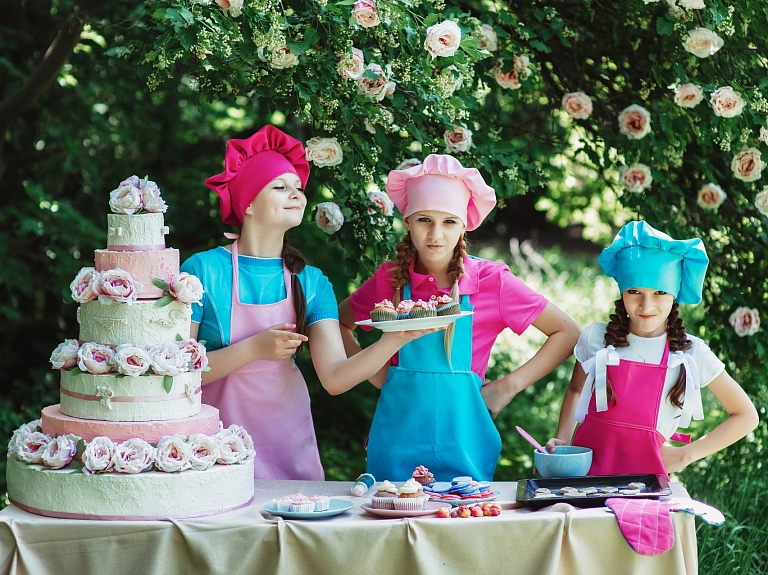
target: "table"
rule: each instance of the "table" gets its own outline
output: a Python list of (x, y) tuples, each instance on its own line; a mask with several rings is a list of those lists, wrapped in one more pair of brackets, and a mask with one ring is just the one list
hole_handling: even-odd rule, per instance
[[(623, 539), (613, 515), (604, 508), (571, 509), (567, 512), (515, 508), (516, 482), (494, 483), (504, 510), (498, 517), (440, 519), (433, 516), (407, 519), (384, 519), (367, 514), (359, 505), (370, 500), (349, 496), (351, 482), (256, 481), (254, 503), (246, 508), (217, 516), (176, 521), (134, 522), (60, 520), (33, 515), (11, 505), (0, 512), (0, 573), (41, 575), (143, 574), (301, 574), (336, 575), (373, 573), (377, 575), (495, 574), (500, 573), (549, 575), (698, 574), (694, 516), (684, 513), (672, 513), (676, 541), (673, 549), (656, 557), (637, 555)], [(343, 515), (321, 520), (282, 520), (263, 511), (263, 505), (278, 496), (298, 492), (308, 495), (321, 494), (352, 500), (356, 505)], [(672, 482), (673, 496), (688, 496), (682, 485)]]

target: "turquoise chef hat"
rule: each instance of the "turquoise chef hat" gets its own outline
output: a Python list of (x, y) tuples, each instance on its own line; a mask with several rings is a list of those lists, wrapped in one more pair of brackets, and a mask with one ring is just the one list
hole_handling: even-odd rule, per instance
[(709, 260), (702, 241), (698, 238), (685, 240), (676, 240), (652, 227), (644, 221), (632, 221), (623, 226), (609, 247), (604, 249), (598, 258), (598, 262), (606, 275), (617, 280), (621, 293), (630, 288), (646, 288), (664, 291), (673, 295), (679, 303), (696, 304), (701, 301), (703, 284)]

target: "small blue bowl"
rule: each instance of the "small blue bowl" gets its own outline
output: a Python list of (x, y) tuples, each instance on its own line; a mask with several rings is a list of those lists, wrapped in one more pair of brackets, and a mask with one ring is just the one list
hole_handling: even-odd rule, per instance
[(555, 452), (544, 454), (537, 450), (534, 450), (534, 459), (535, 465), (540, 475), (545, 478), (574, 477), (586, 476), (591, 466), (592, 460), (592, 450), (588, 448), (576, 446), (557, 446)]

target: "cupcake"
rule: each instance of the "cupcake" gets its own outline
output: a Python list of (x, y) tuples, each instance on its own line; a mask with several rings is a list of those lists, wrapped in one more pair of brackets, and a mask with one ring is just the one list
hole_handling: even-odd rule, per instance
[(421, 466), (417, 466), (412, 475), (412, 479), (422, 485), (431, 485), (435, 480), (434, 475), (426, 467), (419, 465)]
[(398, 316), (394, 306), (391, 301), (385, 299), (376, 304), (371, 312), (371, 321), (376, 322), (391, 321), (396, 320)]
[(410, 317), (410, 313), (415, 303), (411, 300), (402, 300), (398, 305), (396, 309), (397, 317), (399, 319), (407, 319)]
[(378, 485), (378, 487), (372, 498), (372, 507), (378, 509), (394, 509), (393, 502), (398, 494), (397, 489), (394, 484), (386, 480)]
[(330, 497), (323, 495), (315, 495), (309, 498), (309, 499), (314, 502), (314, 511), (328, 511), (330, 503)]
[(415, 301), (409, 315), (411, 319), (420, 318), (434, 317), (437, 315), (436, 308), (436, 302), (432, 301), (424, 301), (420, 299)]
[(419, 487), (413, 484), (407, 482), (400, 488), (398, 497), (393, 500), (394, 510), (415, 511), (424, 510), (425, 498), (422, 491), (421, 495), (418, 493)]
[(452, 299), (449, 295), (442, 295), (437, 297), (435, 301), (437, 307), (436, 311), (438, 316), (452, 315), (460, 313), (460, 304)]
[(292, 500), (292, 496), (284, 496), (271, 500), (277, 511), (290, 511)]
[(302, 495), (292, 498), (291, 504), (290, 511), (295, 512), (303, 512), (301, 513), (313, 512), (315, 509), (315, 502), (306, 497)]

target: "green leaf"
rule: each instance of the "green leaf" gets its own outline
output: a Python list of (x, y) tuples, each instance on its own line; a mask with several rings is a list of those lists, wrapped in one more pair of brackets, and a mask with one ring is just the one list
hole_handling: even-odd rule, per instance
[(171, 390), (173, 385), (173, 376), (167, 375), (163, 377), (163, 386), (166, 393), (170, 393)]
[(84, 450), (86, 446), (86, 442), (81, 438), (80, 438), (76, 446), (76, 453), (74, 458), (76, 459), (80, 459)]
[(656, 26), (656, 30), (658, 34), (663, 35), (669, 35), (673, 32), (674, 28), (674, 23), (665, 17), (661, 17), (657, 19)]
[(534, 40), (529, 43), (531, 47), (541, 52), (545, 53), (549, 53), (552, 51), (551, 50), (547, 45), (542, 42), (538, 40)]
[(198, 343), (203, 346), (205, 346), (206, 342), (206, 340), (198, 340)]
[(441, 19), (441, 15), (438, 13), (432, 13), (423, 20), (423, 26), (425, 29), (434, 25), (438, 23)]
[(722, 13), (715, 7), (711, 7), (709, 10), (712, 15), (713, 20), (715, 25), (719, 25), (723, 21), (726, 19), (726, 15)]
[(182, 341), (185, 339), (180, 335), (182, 334), (177, 333), (175, 337), (176, 339), (176, 341)]
[(77, 366), (74, 367), (66, 371), (73, 376), (79, 375), (80, 373), (84, 373), (84, 371), (82, 370)]
[(70, 469), (73, 471), (70, 473), (81, 472), (83, 467), (82, 464), (77, 461), (78, 460), (73, 459), (65, 468), (66, 469)]
[(153, 278), (152, 281), (153, 285), (154, 285), (158, 288), (163, 290), (164, 291), (170, 291), (170, 287), (168, 283), (165, 281), (159, 278)]
[(166, 295), (161, 298), (155, 302), (155, 306), (158, 307), (163, 307), (173, 302), (174, 300), (173, 296), (167, 295)]

